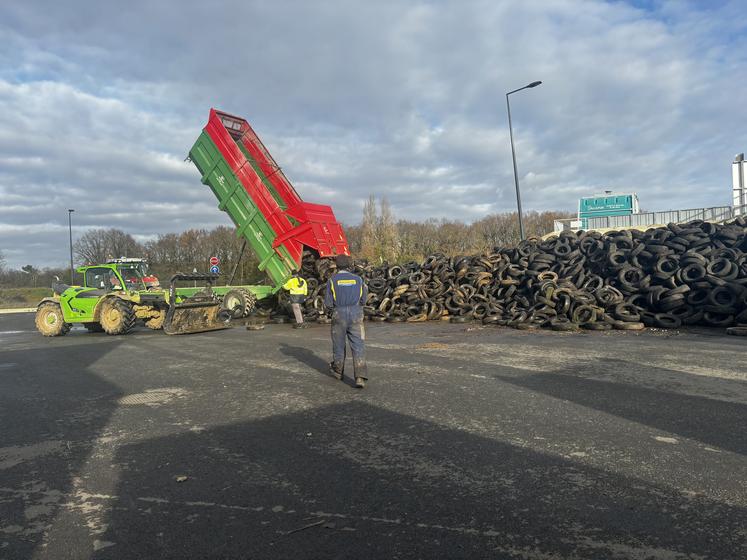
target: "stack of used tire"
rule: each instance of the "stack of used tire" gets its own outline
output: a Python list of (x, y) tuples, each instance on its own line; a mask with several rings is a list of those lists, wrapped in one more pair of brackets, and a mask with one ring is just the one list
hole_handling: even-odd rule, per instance
[[(480, 321), (485, 324), (507, 325), (522, 329), (550, 327), (556, 330), (573, 330), (579, 327), (596, 330), (615, 328), (633, 330), (645, 327), (677, 328), (685, 324), (743, 328), (747, 323), (747, 220), (741, 217), (726, 225), (697, 221), (640, 231), (628, 230), (603, 233), (591, 231), (565, 232), (545, 240), (530, 238), (511, 248), (498, 248), (486, 255), (450, 257), (440, 254), (431, 255), (422, 263), (411, 262), (392, 266), (372, 266), (365, 262), (357, 262), (354, 271), (366, 280), (370, 292), (364, 310), (371, 321), (412, 322), (449, 319), (454, 322)], [(306, 254), (301, 272), (309, 284), (309, 295), (305, 307), (306, 318), (326, 320), (323, 299), (326, 281), (335, 271), (334, 262)]]

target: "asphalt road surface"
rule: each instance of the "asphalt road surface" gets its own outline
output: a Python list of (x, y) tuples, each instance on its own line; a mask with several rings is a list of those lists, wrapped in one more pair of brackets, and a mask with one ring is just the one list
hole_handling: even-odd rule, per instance
[(747, 559), (747, 338), (725, 336), (722, 331), (581, 333), (531, 332), (447, 324), (368, 324), (367, 329), (371, 382), (361, 391), (328, 376), (329, 345), (327, 325), (298, 331), (276, 324), (256, 333), (240, 329), (176, 337), (143, 329), (119, 338), (75, 329), (64, 338), (43, 338), (34, 331), (32, 314), (0, 315), (0, 559), (302, 558), (678, 559), (682, 558)]

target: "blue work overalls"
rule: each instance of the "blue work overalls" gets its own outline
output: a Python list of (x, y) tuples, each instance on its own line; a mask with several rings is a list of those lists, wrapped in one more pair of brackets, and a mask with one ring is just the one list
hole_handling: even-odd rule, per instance
[(354, 366), (354, 375), (367, 380), (367, 368), (364, 349), (365, 331), (363, 323), (363, 306), (367, 297), (367, 288), (361, 277), (342, 269), (332, 276), (327, 283), (325, 297), (325, 306), (333, 309), (331, 334), (332, 338), (333, 356), (332, 369), (338, 373), (343, 374), (346, 351), (346, 340), (350, 342)]

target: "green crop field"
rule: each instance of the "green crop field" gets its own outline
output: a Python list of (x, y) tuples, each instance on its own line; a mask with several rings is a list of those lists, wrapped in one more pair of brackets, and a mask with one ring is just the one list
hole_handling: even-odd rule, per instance
[(0, 288), (0, 309), (18, 308), (35, 307), (40, 300), (44, 297), (51, 296), (52, 292), (51, 288), (37, 287), (39, 288)]

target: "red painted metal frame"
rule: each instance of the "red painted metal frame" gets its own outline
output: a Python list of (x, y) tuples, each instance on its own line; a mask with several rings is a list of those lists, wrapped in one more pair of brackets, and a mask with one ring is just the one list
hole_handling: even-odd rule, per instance
[[(204, 130), (213, 141), (236, 176), (276, 234), (273, 246), (276, 250), (281, 246), (285, 247), (295, 262), (300, 265), (304, 245), (317, 250), (322, 257), (329, 257), (341, 254), (349, 255), (347, 241), (341, 226), (337, 221), (330, 206), (308, 203), (302, 200), (246, 120), (211, 108), (208, 124)], [(273, 186), (287, 208), (283, 209), (275, 199), (236, 142), (240, 142), (255, 161), (266, 178)], [(298, 224), (293, 224), (289, 218), (293, 218)]]

